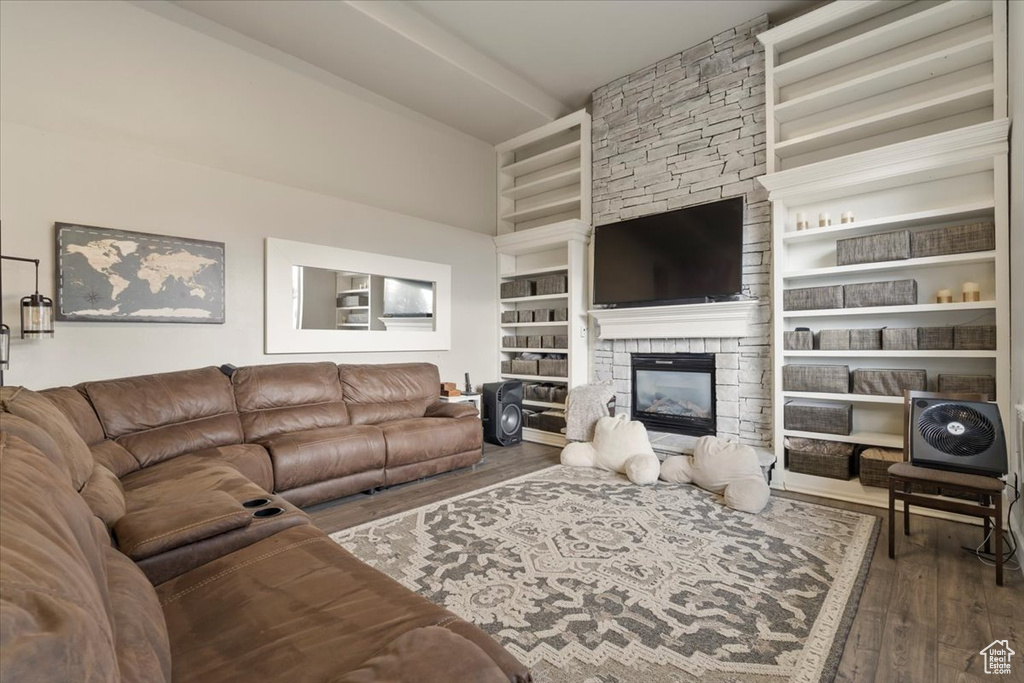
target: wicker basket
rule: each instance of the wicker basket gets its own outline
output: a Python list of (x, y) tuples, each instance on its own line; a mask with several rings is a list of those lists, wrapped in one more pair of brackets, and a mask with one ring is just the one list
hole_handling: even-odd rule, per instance
[(532, 360), (512, 359), (511, 364), (511, 374), (522, 375), (538, 375), (538, 360)]
[(918, 328), (918, 344), (917, 348), (920, 350), (946, 350), (953, 349), (954, 343), (954, 327), (924, 327)]
[(852, 350), (878, 350), (882, 348), (882, 329), (861, 328), (863, 329), (849, 329), (849, 348)]
[(531, 337), (524, 335), (519, 335), (515, 336), (516, 342), (515, 346), (519, 348), (529, 348), (530, 341)]
[(834, 403), (815, 401), (793, 400), (786, 402), (784, 406), (784, 429), (842, 435), (849, 435), (852, 429), (853, 405), (848, 403)]
[(512, 367), (512, 360), (502, 360), (500, 364), (501, 368), (501, 374), (513, 374)]
[(912, 235), (911, 246), (911, 253), (914, 258), (994, 250), (995, 246), (995, 227), (992, 222), (938, 228), (917, 232)]
[(514, 310), (510, 310), (508, 311), (502, 311), (501, 316), (501, 323), (514, 323), (518, 322), (518, 311)]
[(532, 280), (520, 279), (518, 280), (513, 280), (501, 283), (500, 290), (500, 295), (502, 299), (511, 298), (516, 298), (530, 296), (534, 295), (533, 284)]
[(789, 364), (783, 366), (783, 387), (785, 391), (799, 391), (837, 393), (849, 393), (849, 368), (845, 365), (817, 365)]
[(819, 346), (819, 350), (848, 350), (850, 347), (850, 330), (846, 329), (826, 329), (820, 331), (818, 336)]
[(535, 424), (534, 428), (549, 432), (558, 433), (563, 433), (566, 426), (565, 412), (557, 410), (547, 410), (536, 414)]
[(533, 322), (551, 322), (554, 317), (554, 309), (535, 309), (533, 312)]
[(790, 289), (783, 292), (783, 306), (786, 311), (842, 308), (844, 304), (843, 285), (838, 285), (828, 286)]
[(837, 240), (837, 266), (849, 265), (908, 259), (911, 253), (911, 238), (909, 230), (896, 231)]
[(519, 337), (514, 335), (506, 335), (502, 337), (502, 346), (506, 348), (514, 348), (518, 346)]
[(568, 310), (566, 307), (554, 308), (554, 315), (553, 320), (557, 322), (564, 322), (568, 320)]
[(542, 359), (538, 361), (539, 374), (543, 376), (560, 377), (567, 377), (567, 359), (559, 359)]
[(844, 285), (844, 292), (845, 307), (851, 308), (902, 305), (913, 305), (917, 303), (917, 282), (911, 279)]
[(533, 317), (534, 311), (531, 309), (521, 309), (517, 311), (518, 317), (517, 315), (518, 322), (523, 323), (533, 322)]
[(542, 335), (541, 338), (542, 348), (548, 349), (555, 348), (555, 335)]
[(938, 391), (942, 393), (968, 393), (983, 394), (987, 396), (989, 400), (996, 400), (996, 380), (994, 376), (982, 375), (940, 374), (937, 381)]
[(919, 330), (915, 327), (910, 328), (884, 328), (882, 331), (882, 348), (886, 350), (914, 350), (918, 349), (919, 339)]
[(783, 336), (784, 346), (785, 350), (813, 350), (813, 333), (808, 330), (800, 330), (798, 331), (785, 331)]
[(911, 369), (870, 369), (860, 368), (852, 371), (852, 393), (865, 395), (902, 396), (905, 389), (923, 391), (927, 389), (927, 374), (925, 370)]
[(527, 342), (526, 347), (533, 349), (538, 349), (542, 348), (542, 335), (530, 335), (526, 337)]
[(541, 277), (536, 280), (536, 295), (542, 295), (562, 294), (567, 292), (567, 275), (551, 275), (549, 276)]
[[(888, 470), (891, 465), (904, 461), (904, 455), (902, 450), (876, 448), (863, 449), (859, 457), (859, 477), (861, 485), (884, 488), (888, 488)], [(911, 492), (916, 493), (936, 495), (940, 492), (937, 487), (914, 483), (911, 487)]]
[(568, 335), (555, 335), (555, 340), (553, 348), (562, 349), (568, 349)]
[(994, 350), (996, 346), (996, 325), (979, 325), (973, 326), (965, 325), (954, 327), (954, 348), (960, 350)]
[(364, 311), (354, 312), (349, 313), (345, 321), (350, 324), (369, 324), (369, 313)]
[(856, 476), (856, 460), (853, 456), (853, 448), (851, 443), (849, 453), (820, 453), (792, 449), (787, 450), (787, 469), (792, 472), (813, 475), (842, 480), (848, 480)]

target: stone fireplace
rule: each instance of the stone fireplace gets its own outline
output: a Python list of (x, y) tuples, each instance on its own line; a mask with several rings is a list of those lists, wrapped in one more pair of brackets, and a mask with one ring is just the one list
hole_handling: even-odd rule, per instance
[(716, 406), (715, 361), (713, 354), (639, 354), (631, 354), (631, 419), (642, 422), (650, 430), (694, 436), (716, 434)]

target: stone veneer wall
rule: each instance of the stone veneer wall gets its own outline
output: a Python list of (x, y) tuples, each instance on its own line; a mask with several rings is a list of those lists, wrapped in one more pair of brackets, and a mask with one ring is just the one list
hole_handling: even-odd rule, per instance
[(597, 341), (595, 351), (595, 379), (615, 381), (618, 411), (630, 410), (630, 352), (716, 352), (718, 435), (756, 446), (771, 446), (770, 267), (771, 262), (770, 211), (766, 193), (754, 177), (764, 174), (766, 154), (764, 53), (755, 36), (769, 27), (767, 17), (763, 15), (646, 68), (616, 80), (593, 93), (593, 223), (599, 225), (739, 195), (745, 196), (743, 291), (760, 300), (750, 338), (648, 339)]

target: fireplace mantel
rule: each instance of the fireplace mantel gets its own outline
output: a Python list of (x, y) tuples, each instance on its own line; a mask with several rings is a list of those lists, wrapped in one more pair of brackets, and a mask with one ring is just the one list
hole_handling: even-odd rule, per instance
[(737, 338), (749, 336), (751, 319), (758, 304), (756, 299), (682, 305), (625, 308), (592, 309), (588, 312), (599, 322), (599, 339), (717, 338)]

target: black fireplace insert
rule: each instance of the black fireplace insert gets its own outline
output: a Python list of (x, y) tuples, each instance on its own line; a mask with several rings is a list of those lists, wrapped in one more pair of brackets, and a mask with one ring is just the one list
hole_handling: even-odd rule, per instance
[(631, 384), (632, 388), (631, 417), (653, 430), (695, 436), (716, 435), (715, 354), (681, 354), (632, 354)]

